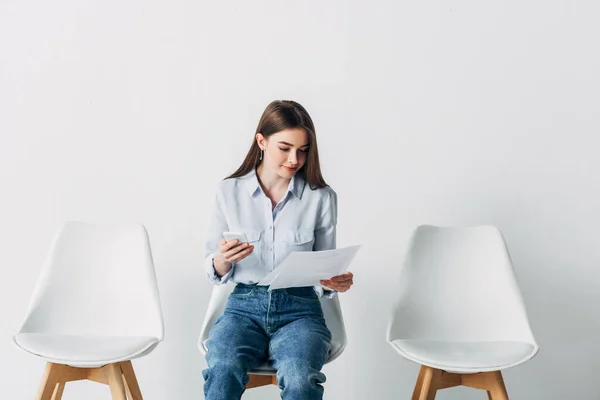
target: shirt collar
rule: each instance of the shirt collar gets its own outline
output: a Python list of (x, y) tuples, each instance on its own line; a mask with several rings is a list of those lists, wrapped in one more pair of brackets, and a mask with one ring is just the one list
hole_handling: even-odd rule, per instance
[[(297, 173), (290, 181), (286, 194), (290, 192), (299, 199), (301, 199), (306, 183), (304, 179), (300, 176)], [(246, 175), (243, 179), (245, 180), (245, 185), (249, 195), (252, 197), (257, 191), (262, 190), (255, 171), (254, 169)]]

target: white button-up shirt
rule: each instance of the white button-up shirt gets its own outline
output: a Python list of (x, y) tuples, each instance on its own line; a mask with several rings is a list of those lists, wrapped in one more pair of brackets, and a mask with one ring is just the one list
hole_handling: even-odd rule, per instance
[[(254, 170), (243, 177), (227, 179), (218, 184), (215, 205), (210, 219), (205, 248), (206, 254), (205, 269), (209, 279), (217, 285), (231, 280), (236, 283), (255, 284), (275, 268), (293, 251), (314, 251), (332, 249), (336, 248), (337, 194), (329, 187), (312, 190), (302, 177), (296, 175), (291, 179), (286, 193), (273, 210), (271, 201), (263, 191), (256, 175)], [(243, 260), (234, 264), (229, 272), (220, 278), (216, 275), (213, 264), (213, 260), (218, 251), (218, 244), (226, 231), (244, 232), (250, 244), (254, 246), (253, 252)], [(317, 288), (318, 293), (322, 293), (321, 288)]]

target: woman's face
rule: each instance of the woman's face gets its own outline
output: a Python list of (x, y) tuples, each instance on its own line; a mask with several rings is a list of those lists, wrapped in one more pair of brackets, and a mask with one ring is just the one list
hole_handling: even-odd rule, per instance
[(302, 128), (293, 128), (280, 131), (270, 136), (266, 140), (259, 132), (257, 135), (257, 141), (260, 147), (264, 150), (263, 163), (265, 168), (276, 173), (282, 178), (291, 179), (299, 169), (303, 167), (306, 162), (309, 148), (307, 132)]

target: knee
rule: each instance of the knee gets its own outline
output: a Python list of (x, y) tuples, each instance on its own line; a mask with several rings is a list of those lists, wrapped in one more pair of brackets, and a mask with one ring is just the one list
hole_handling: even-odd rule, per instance
[(247, 374), (245, 370), (241, 364), (237, 362), (223, 361), (215, 361), (217, 362), (210, 363), (208, 368), (202, 371), (205, 381), (213, 380), (226, 381), (234, 380), (243, 383)]
[(243, 371), (243, 367), (240, 362), (233, 361), (224, 360), (220, 361), (217, 361), (213, 363), (210, 363), (209, 369), (212, 369), (220, 372), (227, 373), (234, 373), (238, 371)]
[(234, 360), (233, 361), (227, 360), (216, 360), (212, 362), (208, 362), (209, 366), (205, 371), (213, 371), (217, 374), (230, 375), (238, 375), (242, 374), (246, 372), (243, 367), (240, 363)]
[(277, 378), (280, 386), (286, 390), (297, 392), (310, 392), (321, 387), (320, 384), (326, 381), (325, 375), (320, 370), (313, 367), (307, 362), (303, 360), (289, 360), (278, 364)]
[(223, 349), (219, 346), (209, 347), (205, 358), (209, 369), (225, 373), (236, 372), (243, 369), (242, 358), (231, 349)]

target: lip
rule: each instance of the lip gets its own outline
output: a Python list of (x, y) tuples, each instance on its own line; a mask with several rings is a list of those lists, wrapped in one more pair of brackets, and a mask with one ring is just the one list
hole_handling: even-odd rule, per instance
[(297, 170), (297, 166), (296, 168), (292, 168), (285, 166), (283, 166), (283, 168), (290, 172), (293, 172)]

